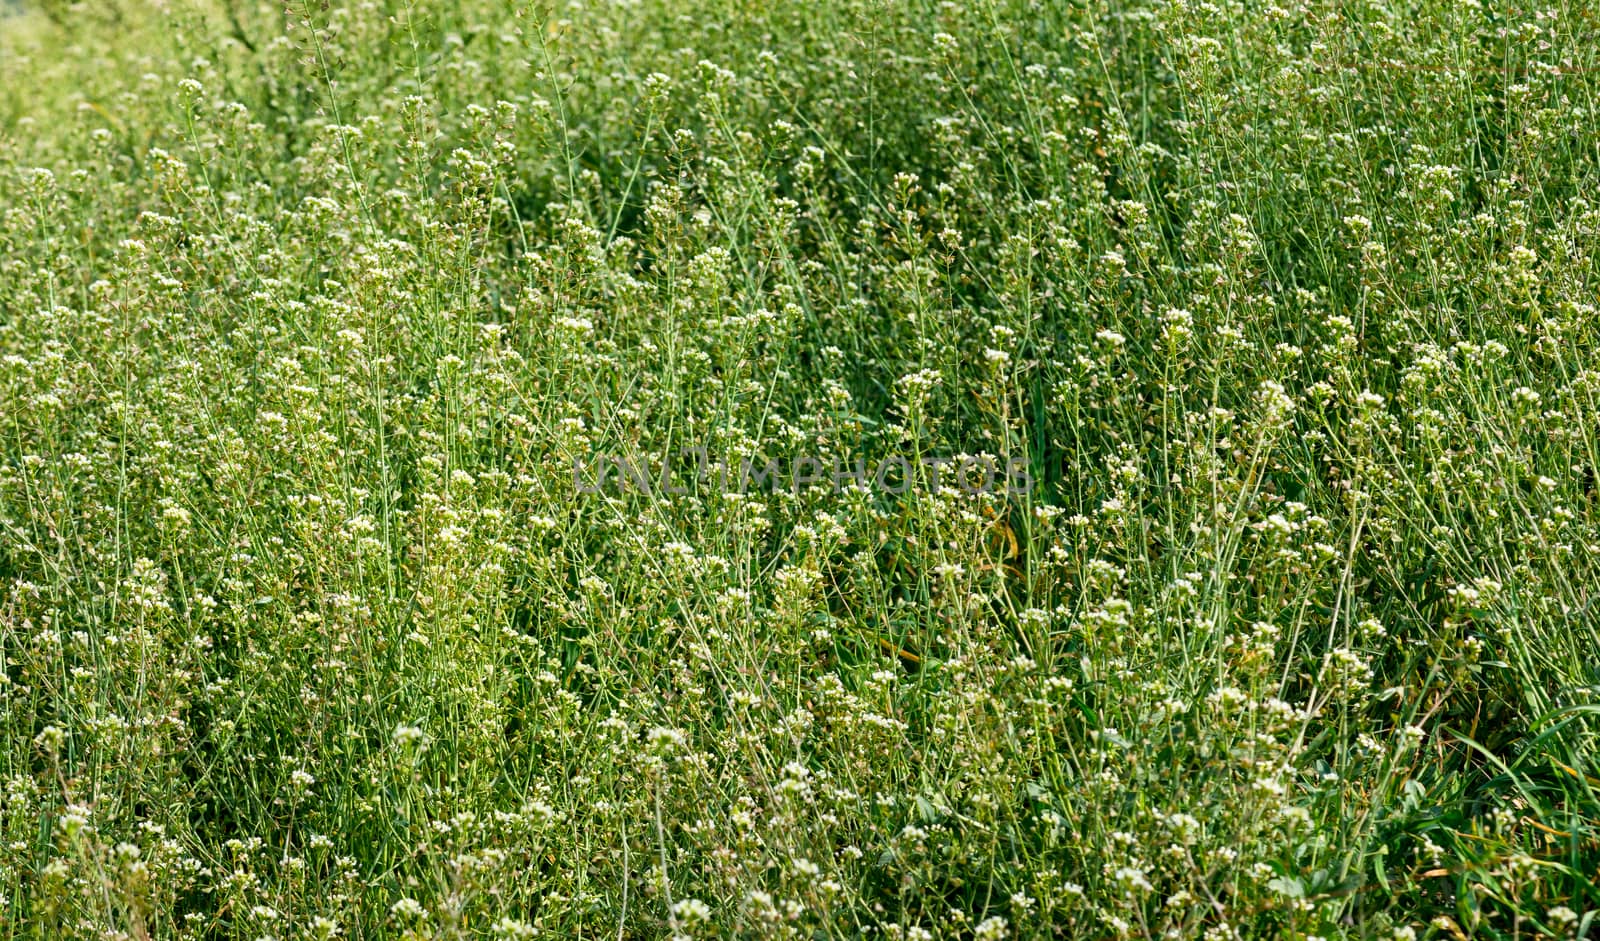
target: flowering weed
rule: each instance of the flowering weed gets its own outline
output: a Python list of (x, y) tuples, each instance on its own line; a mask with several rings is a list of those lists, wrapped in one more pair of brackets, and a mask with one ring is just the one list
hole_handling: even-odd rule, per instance
[[(1600, 494), (1600, 215), (1594, 10), (1501, 10), (1478, 4), (822, 0), (818, 3), (144, 0), (0, 2), (0, 934), (7, 938), (1416, 938), (1588, 936), (1600, 907)], [(575, 477), (598, 454), (677, 460), (695, 451), (759, 478), (773, 455), (806, 455), (778, 485), (684, 487)]]

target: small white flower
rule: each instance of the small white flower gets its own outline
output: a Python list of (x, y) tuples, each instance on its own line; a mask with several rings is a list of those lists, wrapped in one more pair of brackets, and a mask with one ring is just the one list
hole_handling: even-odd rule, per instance
[(409, 897), (400, 899), (391, 906), (391, 914), (397, 918), (404, 920), (420, 920), (426, 918), (428, 914), (427, 909), (416, 900)]
[(709, 921), (712, 913), (709, 905), (700, 899), (694, 898), (686, 898), (673, 903), (672, 912), (675, 918), (686, 924), (702, 924)]
[(524, 941), (538, 936), (538, 930), (526, 922), (506, 916), (501, 918), (490, 927), (496, 938), (506, 939), (510, 941)]

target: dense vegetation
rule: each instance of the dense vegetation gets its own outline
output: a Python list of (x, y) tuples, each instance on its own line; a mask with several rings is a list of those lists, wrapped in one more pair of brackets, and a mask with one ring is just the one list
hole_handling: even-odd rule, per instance
[[(0, 938), (1423, 938), (1585, 936), (1600, 905), (1600, 298), (1600, 21), (1585, 3), (1516, 11), (1477, 1), (771, 0), (373, 0), (352, 4), (217, 0), (35, 1), (0, 17)], [(732, 487), (583, 486), (572, 468), (608, 453), (665, 461), (694, 447), (726, 459), (909, 460), (914, 486)], [(1026, 466), (1032, 488), (932, 487), (929, 457)]]

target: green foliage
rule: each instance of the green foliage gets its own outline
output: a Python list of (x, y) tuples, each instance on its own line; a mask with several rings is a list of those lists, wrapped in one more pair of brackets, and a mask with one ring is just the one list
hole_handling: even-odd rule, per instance
[[(1600, 230), (1595, 13), (1581, 4), (1532, 13), (1465, 4), (824, 0), (814, 3), (126, 0), (113, 4), (34, 3), (0, 23), (0, 930), (4, 938), (1080, 938), (1585, 937), (1600, 906), (1600, 493)], [(980, 456), (1030, 467), (1029, 493), (860, 487), (756, 492), (577, 486), (572, 465), (608, 453), (665, 461), (693, 446), (737, 460)]]

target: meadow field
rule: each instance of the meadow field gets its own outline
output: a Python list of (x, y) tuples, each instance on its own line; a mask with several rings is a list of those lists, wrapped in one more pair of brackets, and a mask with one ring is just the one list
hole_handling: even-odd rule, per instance
[(1526, 939), (1600, 936), (1600, 4), (1510, 5), (1484, 0), (0, 0), (0, 939), (973, 939)]

